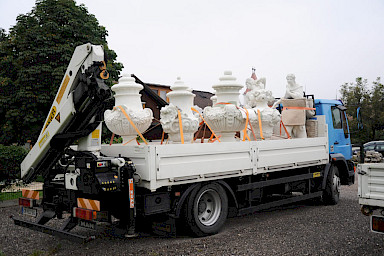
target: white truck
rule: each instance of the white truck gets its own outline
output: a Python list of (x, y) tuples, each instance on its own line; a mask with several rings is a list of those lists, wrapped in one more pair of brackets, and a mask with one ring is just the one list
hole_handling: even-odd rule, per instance
[[(106, 110), (107, 102), (114, 97), (103, 81), (106, 76), (102, 46), (88, 44), (77, 47), (38, 140), (21, 165), (21, 176), (27, 182), (31, 181), (38, 175), (44, 176), (43, 197), (40, 206), (44, 209), (36, 221), (13, 217), (15, 224), (70, 239), (86, 241), (90, 238), (70, 232), (77, 225), (86, 228), (97, 229), (99, 222), (108, 222), (126, 236), (134, 235), (137, 230), (151, 223), (155, 231), (171, 234), (175, 234), (176, 223), (182, 222), (194, 236), (204, 236), (217, 233), (223, 226), (227, 217), (246, 214), (268, 208), (314, 198), (321, 198), (326, 204), (338, 204), (341, 185), (354, 183), (354, 169), (351, 160), (351, 144), (343, 106), (341, 101), (316, 100), (318, 132), (317, 137), (310, 138), (204, 143), (180, 144), (161, 144), (157, 142), (140, 145), (123, 144), (100, 145), (101, 115)], [(27, 193), (19, 201), (24, 214), (37, 216), (35, 199), (27, 197)], [(61, 230), (45, 225), (51, 219), (64, 217), (68, 218)], [(101, 149), (98, 154), (91, 150), (96, 144)], [(80, 141), (77, 147), (70, 146), (76, 140)], [(341, 121), (336, 125), (332, 120)]]
[(384, 233), (384, 163), (368, 163), (366, 164), (359, 164), (357, 169), (358, 175), (358, 189), (359, 203), (361, 207), (361, 212), (365, 215), (370, 217), (370, 223), (371, 231), (378, 233)]

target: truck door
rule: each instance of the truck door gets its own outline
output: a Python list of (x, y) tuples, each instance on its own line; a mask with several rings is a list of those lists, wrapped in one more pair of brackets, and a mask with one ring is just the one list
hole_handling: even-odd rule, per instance
[(336, 106), (331, 106), (331, 110), (332, 120), (333, 129), (329, 129), (329, 133), (330, 153), (339, 153), (343, 154), (346, 160), (350, 160), (352, 156), (349, 130), (345, 110), (347, 109), (341, 105), (334, 105)]

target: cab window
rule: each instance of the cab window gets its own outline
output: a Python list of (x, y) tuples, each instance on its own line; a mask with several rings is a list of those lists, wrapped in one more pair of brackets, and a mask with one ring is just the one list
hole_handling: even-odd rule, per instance
[(336, 129), (342, 129), (342, 124), (341, 113), (339, 109), (335, 107), (332, 107), (331, 112), (332, 110), (332, 115), (333, 127)]
[(345, 112), (340, 110), (340, 109), (335, 106), (331, 108), (333, 125), (334, 129), (343, 129), (344, 134), (345, 138), (348, 138), (349, 136), (347, 122), (345, 114)]

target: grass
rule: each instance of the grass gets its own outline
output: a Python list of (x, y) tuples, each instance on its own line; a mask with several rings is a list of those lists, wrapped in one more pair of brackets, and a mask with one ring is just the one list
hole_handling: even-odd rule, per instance
[[(1, 192), (0, 195), (0, 201), (3, 201), (17, 199), (21, 197), (22, 196), (22, 192), (20, 191), (18, 192)], [(39, 191), (39, 195), (41, 199), (43, 196), (43, 191)], [(1, 253), (0, 255), (1, 256)]]

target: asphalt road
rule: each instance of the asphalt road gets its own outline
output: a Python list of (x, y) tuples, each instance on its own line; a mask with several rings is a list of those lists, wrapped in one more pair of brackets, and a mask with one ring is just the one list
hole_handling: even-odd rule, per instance
[[(143, 233), (139, 237), (127, 239), (117, 238), (101, 234), (93, 241), (83, 245), (20, 227), (14, 225), (9, 216), (18, 212), (18, 207), (0, 208), (0, 255), (141, 255), (384, 255), (384, 235), (376, 234), (369, 231), (369, 218), (361, 214), (357, 194), (357, 184), (342, 187), (341, 199), (338, 205), (334, 206), (317, 205), (310, 202), (301, 203), (267, 211), (260, 212), (245, 216), (232, 218), (227, 221), (224, 228), (218, 235), (202, 238), (193, 238), (186, 236), (179, 236), (175, 238), (162, 237)], [(75, 228), (74, 232), (85, 232), (80, 228)]]

